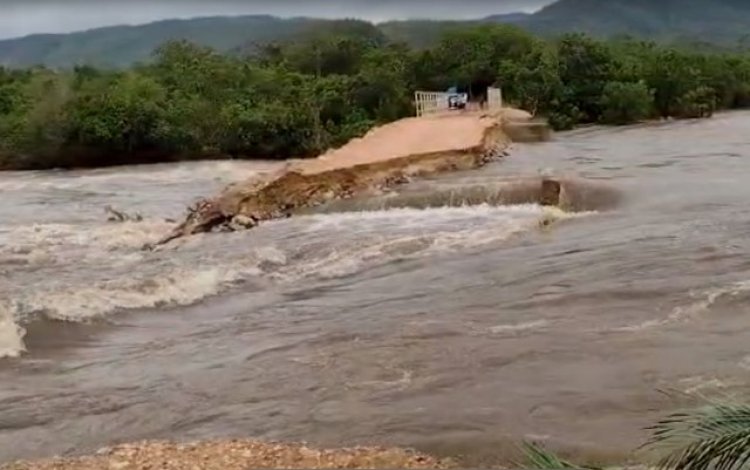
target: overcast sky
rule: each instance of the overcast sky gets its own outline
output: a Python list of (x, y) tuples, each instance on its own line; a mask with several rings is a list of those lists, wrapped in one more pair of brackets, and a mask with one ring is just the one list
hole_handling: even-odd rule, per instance
[(8, 38), (37, 33), (53, 33), (68, 32), (118, 24), (139, 24), (167, 18), (187, 18), (201, 16), (259, 14), (271, 14), (281, 16), (354, 17), (377, 21), (392, 19), (423, 18), (476, 18), (498, 13), (517, 11), (533, 11), (552, 0), (201, 0), (0, 0), (0, 38)]

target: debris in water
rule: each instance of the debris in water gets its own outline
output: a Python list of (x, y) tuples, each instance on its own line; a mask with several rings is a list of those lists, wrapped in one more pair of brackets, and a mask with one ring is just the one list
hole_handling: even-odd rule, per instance
[(116, 210), (111, 206), (107, 205), (105, 208), (105, 212), (110, 215), (107, 220), (110, 222), (126, 222), (130, 221), (135, 222), (139, 222), (143, 221), (143, 216), (139, 213), (135, 213), (131, 215), (123, 211)]

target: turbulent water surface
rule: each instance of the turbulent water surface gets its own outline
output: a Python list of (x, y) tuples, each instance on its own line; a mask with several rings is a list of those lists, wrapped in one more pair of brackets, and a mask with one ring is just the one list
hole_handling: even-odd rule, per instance
[[(399, 193), (271, 223), (250, 232), (196, 236), (152, 253), (139, 248), (161, 237), (190, 201), (273, 165), (255, 163), (211, 162), (89, 171), (0, 174), (0, 401), (0, 461), (90, 450), (109, 443), (146, 438), (186, 439), (229, 436), (308, 441), (322, 445), (399, 444), (446, 454), (503, 457), (510, 443), (526, 438), (550, 439), (554, 446), (618, 458), (643, 442), (645, 425), (679, 403), (659, 391), (670, 390), (691, 394), (742, 393), (750, 381), (750, 329), (747, 315), (750, 296), (750, 184), (749, 114), (736, 113), (705, 121), (657, 124), (621, 129), (590, 129), (557, 136), (554, 142), (515, 146), (510, 157), (478, 171), (420, 182)], [(493, 195), (509, 181), (550, 169), (585, 186), (592, 183), (609, 187), (623, 196), (615, 207), (605, 206), (595, 193), (583, 196), (586, 211), (571, 215), (529, 204), (499, 205)], [(144, 215), (143, 222), (107, 223), (105, 205)]]

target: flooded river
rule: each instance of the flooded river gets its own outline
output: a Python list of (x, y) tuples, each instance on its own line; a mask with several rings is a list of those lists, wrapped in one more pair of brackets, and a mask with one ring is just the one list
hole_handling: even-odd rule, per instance
[[(644, 441), (646, 425), (680, 403), (661, 392), (744, 394), (750, 379), (750, 184), (749, 113), (730, 113), (709, 120), (647, 125), (618, 129), (591, 128), (557, 136), (553, 142), (514, 146), (510, 156), (481, 170), (414, 183), (402, 193), (267, 224), (246, 233), (199, 235), (151, 253), (139, 248), (161, 237), (192, 200), (274, 165), (249, 162), (205, 162), (73, 172), (1, 173), (0, 178), (0, 383), (0, 460), (85, 452), (111, 443), (150, 438), (187, 439), (238, 436), (307, 441), (320, 445), (391, 444), (410, 446), (441, 454), (504, 460), (513, 444), (524, 438), (547, 439), (554, 448), (618, 460)], [(578, 182), (608, 186), (621, 195), (617, 206), (607, 207), (589, 199), (583, 212), (567, 214), (533, 205), (497, 205), (492, 198), (461, 198), (547, 170)], [(107, 223), (104, 206), (143, 214), (143, 222)]]

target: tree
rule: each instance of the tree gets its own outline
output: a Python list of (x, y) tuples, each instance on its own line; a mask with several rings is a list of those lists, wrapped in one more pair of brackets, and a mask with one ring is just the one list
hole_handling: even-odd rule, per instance
[(659, 462), (659, 467), (663, 469), (698, 470), (740, 470), (750, 459), (750, 406), (731, 402), (712, 402), (698, 409), (675, 413), (661, 420), (651, 428), (653, 435), (644, 447), (666, 453)]
[(603, 92), (601, 105), (602, 109), (602, 114), (599, 120), (605, 124), (623, 125), (640, 121), (649, 117), (652, 111), (653, 96), (651, 91), (643, 81), (631, 83), (623, 82), (612, 82), (607, 84)]
[(126, 73), (109, 80), (95, 81), (71, 102), (69, 143), (80, 147), (97, 149), (104, 154), (111, 152), (132, 155), (138, 151), (150, 150), (158, 147), (158, 135), (157, 130), (165, 108), (166, 91), (154, 79), (134, 73)]
[(563, 37), (559, 43), (558, 50), (559, 76), (564, 89), (557, 107), (557, 112), (571, 106), (577, 108), (580, 113), (580, 120), (584, 122), (596, 122), (601, 114), (601, 100), (603, 92), (608, 82), (613, 81), (616, 69), (615, 61), (609, 49), (603, 44), (581, 34), (570, 34)]
[(413, 62), (409, 50), (402, 45), (392, 45), (370, 51), (364, 58), (362, 69), (355, 79), (352, 91), (355, 105), (362, 110), (370, 121), (383, 122), (389, 122), (409, 115), (412, 111), (412, 93), (415, 87), (415, 82)]
[(370, 23), (356, 20), (340, 20), (326, 23), (318, 28), (309, 28), (297, 37), (284, 42), (268, 45), (262, 49), (261, 61), (274, 65), (282, 65), (292, 71), (320, 77), (334, 74), (343, 75), (353, 75), (359, 72), (365, 55), (370, 51), (384, 46), (386, 42), (385, 35)]
[(498, 66), (503, 61), (521, 61), (536, 49), (537, 40), (528, 33), (514, 26), (506, 25), (485, 25), (481, 26), (448, 30), (433, 51), (429, 51), (421, 63), (429, 68), (423, 75), (435, 77), (430, 82), (443, 88), (455, 85), (465, 88), (472, 94), (483, 93), (485, 89), (498, 81)]
[(0, 135), (4, 136), (0, 144), (0, 153), (14, 155), (21, 165), (33, 168), (49, 166), (66, 142), (67, 138), (67, 106), (71, 97), (71, 85), (67, 77), (47, 71), (38, 71), (35, 75), (26, 77), (0, 87), (0, 99), (4, 112), (0, 113)]
[(699, 86), (684, 94), (678, 101), (678, 116), (684, 118), (704, 118), (712, 116), (716, 109), (716, 90), (707, 86)]
[(546, 113), (550, 111), (550, 105), (559, 94), (562, 86), (558, 70), (558, 61), (555, 51), (543, 43), (539, 42), (532, 51), (519, 61), (513, 60), (504, 60), (500, 61), (498, 76), (506, 100), (534, 114), (541, 112)]
[(672, 116), (680, 116), (683, 105), (679, 103), (685, 94), (701, 85), (700, 72), (691, 58), (685, 54), (672, 49), (665, 49), (656, 51), (645, 58), (645, 79), (649, 87), (654, 90), (654, 99), (656, 111), (663, 117)]

